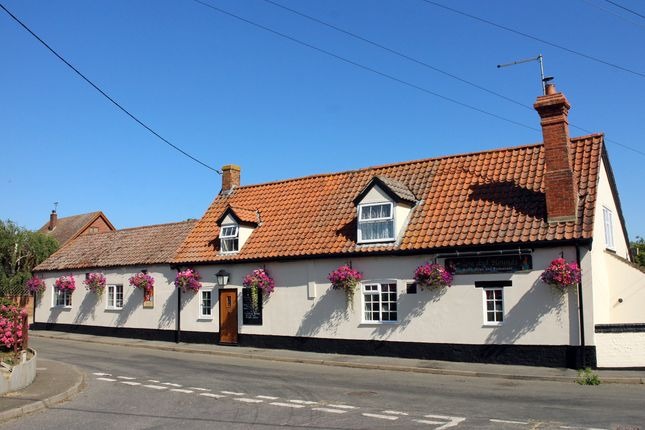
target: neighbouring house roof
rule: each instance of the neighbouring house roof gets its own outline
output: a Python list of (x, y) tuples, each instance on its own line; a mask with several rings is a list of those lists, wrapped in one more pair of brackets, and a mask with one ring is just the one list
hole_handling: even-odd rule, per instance
[(55, 238), (58, 242), (60, 246), (77, 237), (90, 225), (99, 218), (102, 218), (105, 222), (112, 230), (116, 230), (114, 227), (102, 211), (98, 211), (89, 213), (60, 218), (57, 219), (56, 224), (53, 230), (48, 230), (49, 222), (45, 223), (38, 231), (39, 232)]
[(89, 235), (83, 235), (68, 243), (35, 268), (34, 271), (50, 271), (93, 268), (170, 263), (179, 247), (197, 221), (192, 220), (176, 223), (146, 226)]
[[(174, 263), (190, 263), (257, 260), (281, 258), (301, 258), (306, 256), (351, 255), (388, 252), (421, 252), (435, 249), (587, 239), (592, 237), (597, 181), (603, 148), (603, 134), (596, 134), (570, 139), (573, 173), (579, 195), (577, 216), (574, 221), (547, 223), (544, 181), (545, 166), (543, 145), (539, 144), (407, 162), (332, 174), (324, 174), (263, 184), (237, 187), (231, 192), (218, 195), (183, 243), (174, 259)], [(395, 244), (357, 245), (355, 199), (375, 177), (385, 178), (397, 192), (406, 193), (406, 189), (417, 201), (402, 239)], [(237, 254), (220, 255), (214, 245), (219, 235), (218, 219), (229, 206), (257, 208), (262, 221)]]

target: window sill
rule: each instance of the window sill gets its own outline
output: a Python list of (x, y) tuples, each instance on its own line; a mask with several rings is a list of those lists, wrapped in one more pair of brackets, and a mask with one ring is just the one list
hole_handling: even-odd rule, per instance
[(118, 312), (123, 310), (122, 306), (121, 308), (105, 308), (105, 311), (108, 312)]
[(197, 318), (197, 321), (202, 321), (206, 322), (209, 321), (213, 321), (214, 318), (211, 316), (201, 316)]
[(55, 309), (64, 310), (71, 310), (72, 308), (72, 306), (68, 306), (54, 305), (49, 308), (53, 310)]
[(389, 325), (396, 325), (400, 324), (400, 321), (363, 321), (359, 324), (359, 328), (361, 326), (370, 326)]
[(483, 328), (498, 327), (502, 326), (505, 324), (502, 322), (487, 322), (482, 325)]

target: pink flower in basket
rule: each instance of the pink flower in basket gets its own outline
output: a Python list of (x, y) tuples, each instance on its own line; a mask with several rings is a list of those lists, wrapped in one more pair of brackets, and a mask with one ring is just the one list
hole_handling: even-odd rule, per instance
[(415, 270), (414, 279), (419, 286), (429, 288), (437, 288), (450, 287), (453, 280), (453, 276), (451, 272), (446, 269), (444, 265), (427, 263), (420, 266)]
[(548, 268), (542, 273), (541, 278), (544, 282), (556, 288), (563, 290), (574, 287), (581, 281), (581, 271), (577, 263), (573, 262), (569, 263), (563, 258), (557, 258), (551, 262)]
[(147, 292), (152, 290), (154, 285), (154, 278), (146, 273), (140, 272), (129, 278), (129, 284), (137, 288), (142, 289)]
[(201, 278), (200, 274), (195, 270), (190, 268), (182, 271), (178, 272), (174, 283), (177, 288), (181, 288), (183, 292), (191, 291), (196, 292), (203, 286), (199, 281)]
[(46, 286), (44, 281), (41, 279), (35, 276), (31, 277), (26, 283), (26, 287), (28, 291), (32, 294), (41, 294), (46, 290)]
[(55, 284), (55, 288), (61, 291), (69, 291), (70, 293), (74, 291), (76, 287), (75, 286), (75, 281), (74, 277), (70, 274), (71, 275), (64, 275), (56, 279)]

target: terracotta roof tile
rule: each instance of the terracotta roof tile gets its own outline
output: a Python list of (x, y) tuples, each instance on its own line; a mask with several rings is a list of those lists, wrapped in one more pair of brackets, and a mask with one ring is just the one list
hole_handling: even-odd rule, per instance
[(196, 223), (196, 220), (177, 223), (147, 226), (81, 236), (65, 245), (33, 270), (35, 271), (66, 270), (85, 268), (93, 268), (166, 263), (171, 262), (179, 246)]
[[(219, 195), (194, 228), (178, 251), (175, 262), (208, 262), (230, 260), (247, 260), (284, 257), (362, 253), (403, 250), (420, 251), (461, 246), (476, 246), (509, 243), (518, 244), (538, 241), (591, 238), (596, 194), (596, 182), (602, 152), (603, 135), (598, 134), (572, 139), (571, 145), (574, 173), (580, 195), (578, 219), (567, 223), (547, 224), (544, 190), (544, 158), (542, 145), (533, 145), (401, 163), (333, 174), (318, 175), (264, 184), (237, 187), (230, 195)], [(400, 243), (392, 245), (368, 246), (356, 245), (356, 208), (353, 200), (375, 176), (384, 177), (400, 191), (412, 194), (420, 202), (413, 208), (407, 228)], [(220, 233), (215, 221), (228, 206), (258, 209), (262, 220), (238, 254), (222, 256), (211, 245)]]

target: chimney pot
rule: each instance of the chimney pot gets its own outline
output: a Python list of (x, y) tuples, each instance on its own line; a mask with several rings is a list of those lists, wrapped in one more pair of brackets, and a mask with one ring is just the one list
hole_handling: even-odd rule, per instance
[(240, 186), (240, 175), (241, 169), (239, 165), (230, 164), (222, 167), (222, 186), (221, 193), (229, 193), (233, 191), (233, 189)]
[(545, 164), (545, 192), (547, 211), (547, 219), (548, 223), (572, 221), (577, 220), (578, 192), (573, 176), (568, 123), (568, 113), (570, 105), (564, 94), (556, 92), (554, 84), (547, 84), (547, 95), (538, 97), (534, 107), (540, 115), (543, 137)]
[(57, 221), (57, 214), (56, 210), (52, 210), (50, 217), (48, 228), (49, 231), (51, 231), (56, 227)]

